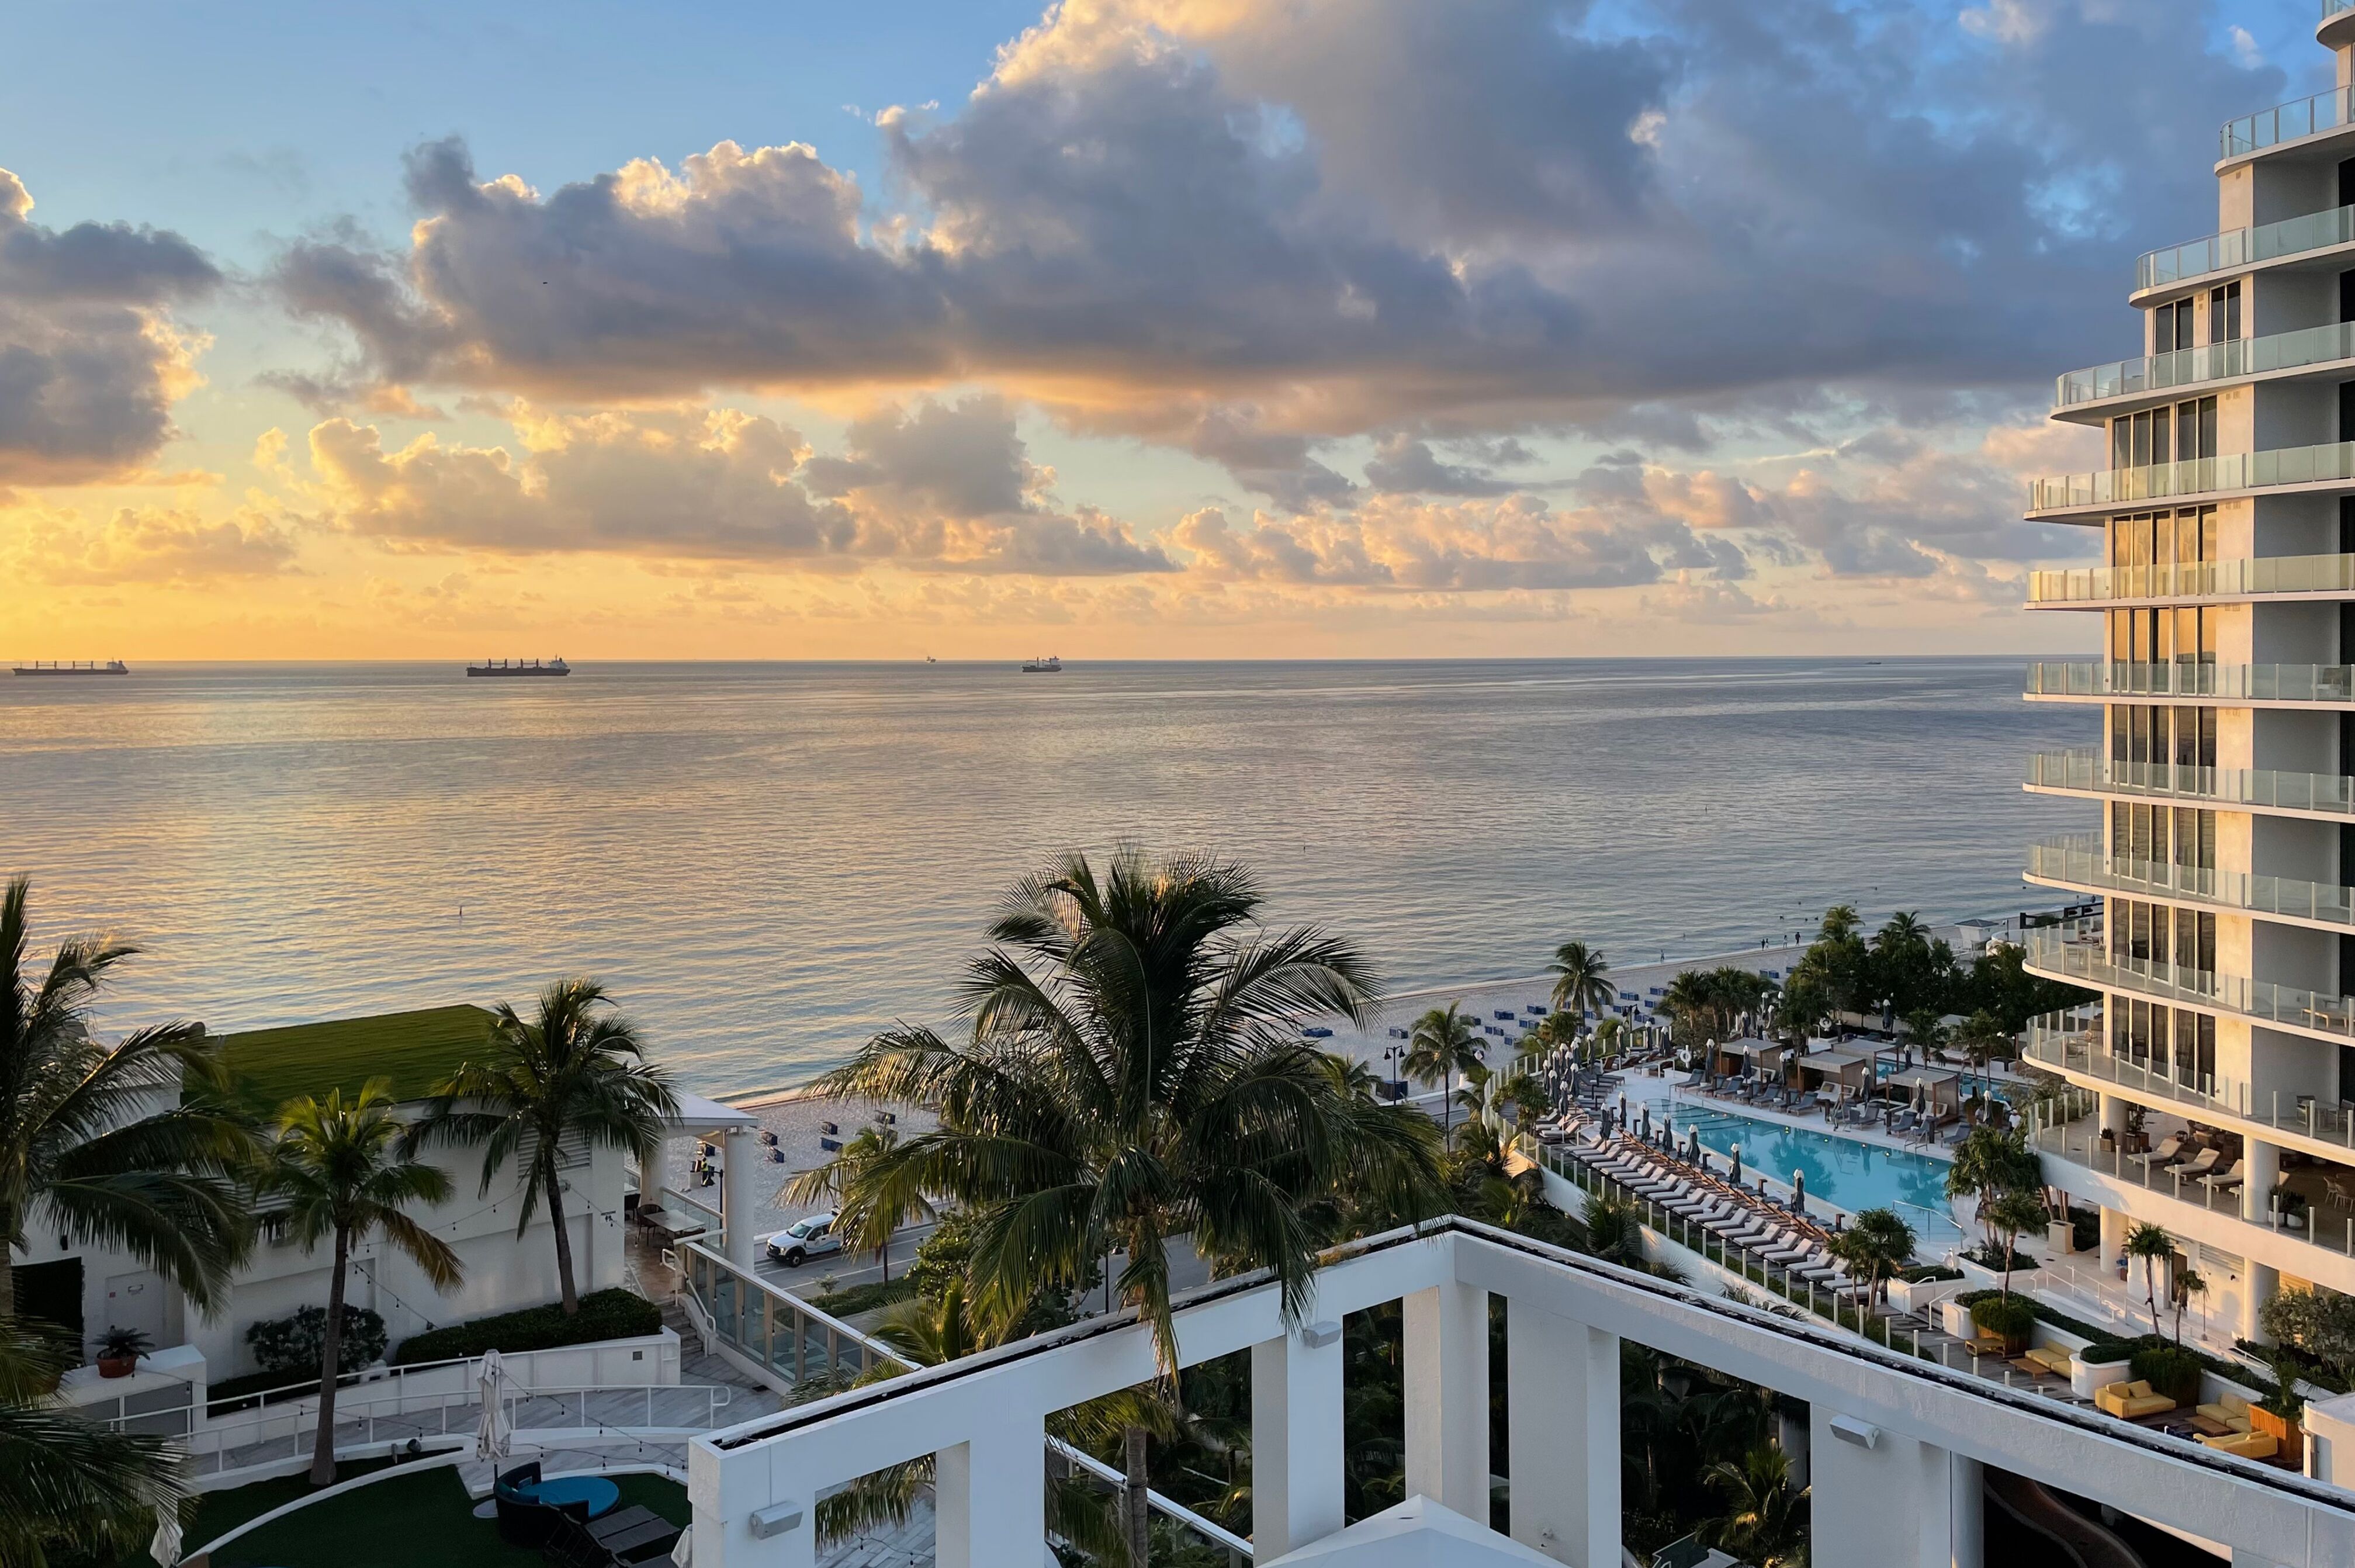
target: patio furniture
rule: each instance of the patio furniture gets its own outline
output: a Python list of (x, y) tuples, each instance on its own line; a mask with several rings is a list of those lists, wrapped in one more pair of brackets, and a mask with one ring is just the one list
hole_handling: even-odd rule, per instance
[(2174, 1410), (2177, 1403), (2169, 1396), (2156, 1392), (2147, 1380), (2110, 1383), (2095, 1391), (2096, 1407), (2121, 1419), (2133, 1420)]
[(586, 1519), (595, 1520), (611, 1512), (619, 1501), (619, 1488), (612, 1479), (598, 1476), (574, 1476), (531, 1483), (519, 1489), (528, 1500), (560, 1509), (577, 1503), (586, 1507)]
[(590, 1504), (585, 1499), (542, 1500), (531, 1489), (539, 1485), (540, 1465), (535, 1460), (496, 1477), (493, 1490), (494, 1509), (499, 1533), (508, 1543), (526, 1548), (542, 1548), (569, 1520), (586, 1525)]
[(2213, 1174), (2199, 1177), (2199, 1181), (2203, 1186), (2220, 1190), (2243, 1185), (2243, 1179), (2242, 1173), (2243, 1160), (2236, 1158), (2226, 1168)]
[(2204, 1177), (2211, 1172), (2223, 1158), (2223, 1149), (2211, 1147), (2201, 1150), (2198, 1157), (2188, 1163), (2169, 1168), (2178, 1175), (2195, 1178)]
[(2157, 1149), (2149, 1153), (2127, 1157), (2135, 1163), (2147, 1166), (2165, 1165), (2172, 1161), (2185, 1143), (2186, 1134), (2170, 1135)]
[(2073, 1368), (2072, 1358), (2065, 1350), (2051, 1347), (2032, 1347), (2019, 1360), (2032, 1370), (2066, 1379), (2072, 1375)]
[(2270, 1459), (2279, 1452), (2279, 1441), (2270, 1433), (2237, 1431), (2226, 1435), (2199, 1435), (2196, 1440), (2215, 1451), (2252, 1459)]

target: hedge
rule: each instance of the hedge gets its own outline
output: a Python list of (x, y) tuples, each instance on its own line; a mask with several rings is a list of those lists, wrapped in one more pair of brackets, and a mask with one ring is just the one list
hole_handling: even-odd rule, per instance
[(494, 1349), (509, 1354), (610, 1339), (653, 1335), (663, 1327), (658, 1306), (627, 1290), (614, 1286), (581, 1297), (579, 1314), (569, 1318), (553, 1304), (482, 1318), (415, 1335), (403, 1341), (389, 1361), (396, 1366), (474, 1357)]
[(873, 1282), (808, 1298), (810, 1305), (832, 1317), (842, 1318), (879, 1307), (911, 1298), (916, 1293), (916, 1282), (905, 1275), (888, 1282)]

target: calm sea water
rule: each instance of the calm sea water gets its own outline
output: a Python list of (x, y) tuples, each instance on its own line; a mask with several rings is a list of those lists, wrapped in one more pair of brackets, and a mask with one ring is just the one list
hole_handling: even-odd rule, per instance
[(160, 666), (121, 678), (0, 681), (0, 869), (32, 873), (42, 933), (111, 925), (147, 944), (106, 1016), (114, 1026), (185, 1014), (227, 1029), (457, 1000), (523, 1000), (547, 977), (582, 970), (602, 977), (697, 1088), (737, 1092), (797, 1081), (897, 1018), (933, 1021), (1001, 887), (1053, 851), (1131, 838), (1236, 856), (1263, 875), (1276, 920), (1320, 920), (1359, 940), (1399, 988), (1533, 973), (1557, 941), (1583, 936), (1622, 961), (1722, 951), (1806, 924), (1830, 901), (1948, 919), (2020, 907), (2023, 846), (2084, 819), (2083, 807), (2022, 794), (2019, 771), (2031, 750), (2091, 741), (2085, 711), (2021, 703), (2019, 660), (1077, 665), (1056, 676), (1022, 676), (1005, 665), (589, 665), (567, 680), (466, 681), (453, 666)]

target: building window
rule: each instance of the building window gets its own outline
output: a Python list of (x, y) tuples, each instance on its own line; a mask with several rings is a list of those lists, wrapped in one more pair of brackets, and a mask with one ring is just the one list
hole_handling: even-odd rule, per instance
[(2236, 282), (2210, 290), (2210, 343), (2221, 343), (2239, 340), (2242, 335), (2241, 283)]

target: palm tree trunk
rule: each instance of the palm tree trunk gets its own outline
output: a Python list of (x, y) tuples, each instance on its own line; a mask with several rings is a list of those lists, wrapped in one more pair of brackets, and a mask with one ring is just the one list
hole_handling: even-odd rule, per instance
[(559, 1277), (562, 1314), (570, 1317), (579, 1313), (579, 1301), (568, 1225), (562, 1200), (562, 1183), (550, 1157), (543, 1169), (549, 1212), (555, 1233), (555, 1244)]
[(0, 1320), (13, 1319), (15, 1313), (15, 1296), (13, 1273), (12, 1247), (6, 1239), (16, 1234), (16, 1212), (12, 1205), (0, 1204)]
[(1443, 1134), (1452, 1132), (1452, 1067), (1444, 1072), (1443, 1084)]
[(1124, 1495), (1125, 1533), (1132, 1568), (1147, 1568), (1149, 1543), (1149, 1513), (1147, 1453), (1148, 1434), (1143, 1426), (1132, 1425), (1124, 1431), (1125, 1488)]
[(334, 1429), (336, 1387), (339, 1376), (340, 1342), (350, 1236), (347, 1230), (337, 1229), (323, 1339), (317, 1426), (309, 1478), (312, 1487), (332, 1486), (336, 1478)]

